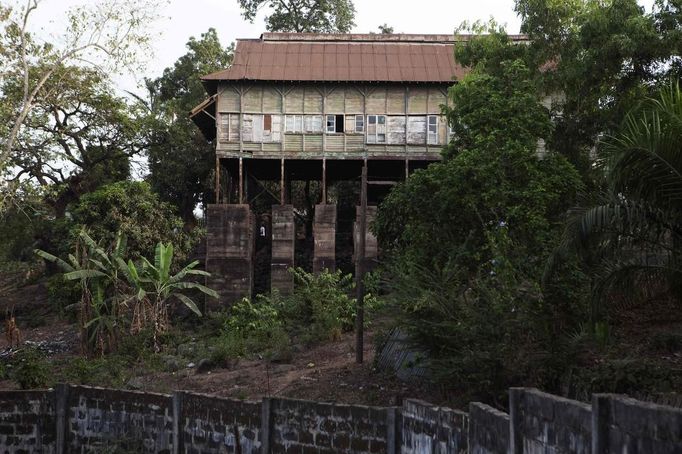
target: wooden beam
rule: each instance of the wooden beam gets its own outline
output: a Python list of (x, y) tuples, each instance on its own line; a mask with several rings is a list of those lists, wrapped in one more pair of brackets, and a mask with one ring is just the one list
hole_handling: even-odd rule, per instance
[(216, 154), (216, 160), (215, 181), (215, 202), (216, 204), (220, 204), (220, 159)]
[(243, 158), (240, 157), (239, 160), (239, 204), (243, 204), (244, 185), (243, 172)]
[(366, 226), (367, 204), (367, 160), (365, 160), (362, 170), (361, 189), (361, 210), (359, 230), (359, 239), (358, 250), (356, 254), (356, 275), (357, 303), (356, 326), (356, 362), (360, 364), (364, 362), (364, 278), (366, 247)]
[(327, 202), (327, 191), (326, 170), (326, 158), (323, 158), (322, 161), (322, 204), (326, 204)]
[(285, 203), (285, 162), (284, 158), (281, 159), (280, 172), (280, 205), (284, 205)]

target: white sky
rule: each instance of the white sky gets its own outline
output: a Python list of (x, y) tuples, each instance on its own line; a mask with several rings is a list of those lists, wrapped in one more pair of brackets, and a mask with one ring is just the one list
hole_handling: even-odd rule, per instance
[[(463, 21), (487, 20), (493, 16), (500, 24), (506, 24), (508, 33), (515, 33), (519, 31), (520, 22), (513, 10), (514, 0), (354, 0), (356, 12), (354, 33), (365, 33), (378, 30), (378, 26), (385, 23), (393, 27), (397, 33), (437, 33), (450, 34)], [(266, 7), (252, 25), (242, 18), (237, 0), (171, 0), (161, 12), (162, 17), (156, 26), (159, 36), (156, 42), (154, 55), (149, 57), (145, 72), (137, 75), (137, 79), (158, 77), (166, 67), (170, 66), (187, 51), (185, 45), (190, 36), (198, 36), (212, 26), (218, 31), (221, 42), (226, 45), (238, 38), (257, 38), (264, 30), (263, 16), (268, 12)], [(98, 1), (94, 0), (43, 0), (33, 20), (32, 31), (44, 30), (58, 34), (65, 9), (73, 5)], [(136, 78), (132, 75), (115, 78), (120, 88), (136, 92)], [(638, 0), (649, 8), (654, 0)], [(24, 4), (23, 0), (9, 1)]]

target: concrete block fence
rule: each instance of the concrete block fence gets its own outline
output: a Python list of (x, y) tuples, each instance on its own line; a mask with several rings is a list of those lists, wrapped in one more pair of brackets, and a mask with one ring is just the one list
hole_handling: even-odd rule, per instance
[(499, 454), (544, 453), (609, 454), (613, 453), (682, 454), (682, 409), (633, 400), (623, 396), (603, 394), (595, 395), (591, 405), (558, 397), (528, 388), (511, 388), (508, 414), (481, 403), (471, 403), (467, 412), (434, 406), (426, 402), (409, 399), (400, 407), (376, 407), (315, 402), (282, 398), (265, 398), (260, 401), (245, 401), (177, 391), (171, 395), (59, 384), (55, 389), (40, 391), (0, 391), (0, 453), (79, 453), (109, 452), (178, 453), (303, 453)]

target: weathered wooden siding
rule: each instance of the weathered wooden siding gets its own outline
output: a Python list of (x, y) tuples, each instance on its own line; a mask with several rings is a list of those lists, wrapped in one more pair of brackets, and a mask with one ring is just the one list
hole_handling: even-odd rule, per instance
[[(447, 104), (446, 87), (417, 85), (289, 84), (245, 84), (221, 84), (217, 104), (218, 140), (217, 151), (220, 156), (236, 156), (240, 152), (257, 153), (261, 156), (277, 157), (284, 152), (289, 158), (303, 152), (308, 157), (328, 153), (341, 157), (352, 157), (353, 153), (368, 151), (377, 154), (384, 152), (391, 155), (417, 154), (422, 155), (433, 154), (437, 160), (440, 148), (448, 142), (448, 130), (445, 118), (441, 116), (441, 105)], [(326, 132), (327, 115), (345, 115), (342, 132)], [(375, 130), (382, 136), (368, 137), (368, 115), (385, 116)], [(428, 115), (439, 115), (436, 140), (427, 134)], [(356, 114), (361, 118), (360, 131), (356, 130)], [(290, 123), (297, 125), (294, 129), (289, 128)]]

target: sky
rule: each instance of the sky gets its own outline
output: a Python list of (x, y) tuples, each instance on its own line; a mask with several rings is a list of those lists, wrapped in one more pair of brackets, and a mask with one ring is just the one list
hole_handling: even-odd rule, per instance
[[(154, 47), (154, 55), (149, 57), (143, 74), (116, 77), (116, 81), (122, 89), (140, 92), (135, 81), (147, 77), (158, 77), (166, 67), (172, 66), (177, 59), (187, 51), (185, 45), (190, 36), (198, 36), (212, 27), (217, 30), (222, 43), (226, 45), (239, 38), (257, 38), (265, 31), (263, 18), (267, 13), (266, 7), (252, 24), (242, 18), (237, 0), (172, 0), (161, 11), (161, 18), (155, 26), (157, 37)], [(356, 10), (355, 27), (352, 31), (356, 33), (366, 33), (378, 30), (378, 26), (385, 23), (393, 27), (395, 32), (428, 34), (435, 33), (450, 34), (463, 21), (487, 20), (493, 16), (499, 23), (506, 24), (508, 33), (518, 33), (520, 23), (513, 10), (513, 0), (421, 0), (354, 0)], [(65, 9), (75, 5), (97, 1), (93, 0), (43, 0), (33, 19), (31, 30), (45, 34), (58, 34)], [(20, 0), (13, 0), (20, 3), (24, 3)]]
[[(185, 45), (190, 36), (198, 36), (212, 27), (216, 29), (223, 44), (227, 45), (238, 38), (257, 38), (265, 31), (263, 18), (267, 13), (266, 7), (252, 24), (242, 18), (237, 0), (170, 0), (160, 12), (161, 17), (154, 27), (156, 37), (153, 55), (149, 55), (143, 72), (135, 75), (130, 74), (114, 77), (119, 89), (143, 93), (136, 85), (146, 77), (153, 78), (160, 76), (165, 68), (170, 66), (187, 51)], [(352, 31), (356, 33), (366, 33), (378, 30), (378, 26), (386, 23), (398, 33), (439, 34), (450, 34), (464, 21), (489, 20), (492, 16), (499, 24), (505, 24), (508, 33), (519, 33), (520, 21), (513, 10), (514, 0), (354, 0), (356, 10), (355, 27)], [(32, 31), (39, 31), (44, 34), (58, 34), (65, 10), (73, 5), (96, 2), (98, 0), (43, 0), (33, 19)], [(654, 0), (639, 0), (648, 10)], [(23, 4), (23, 0), (14, 0), (9, 2)]]

